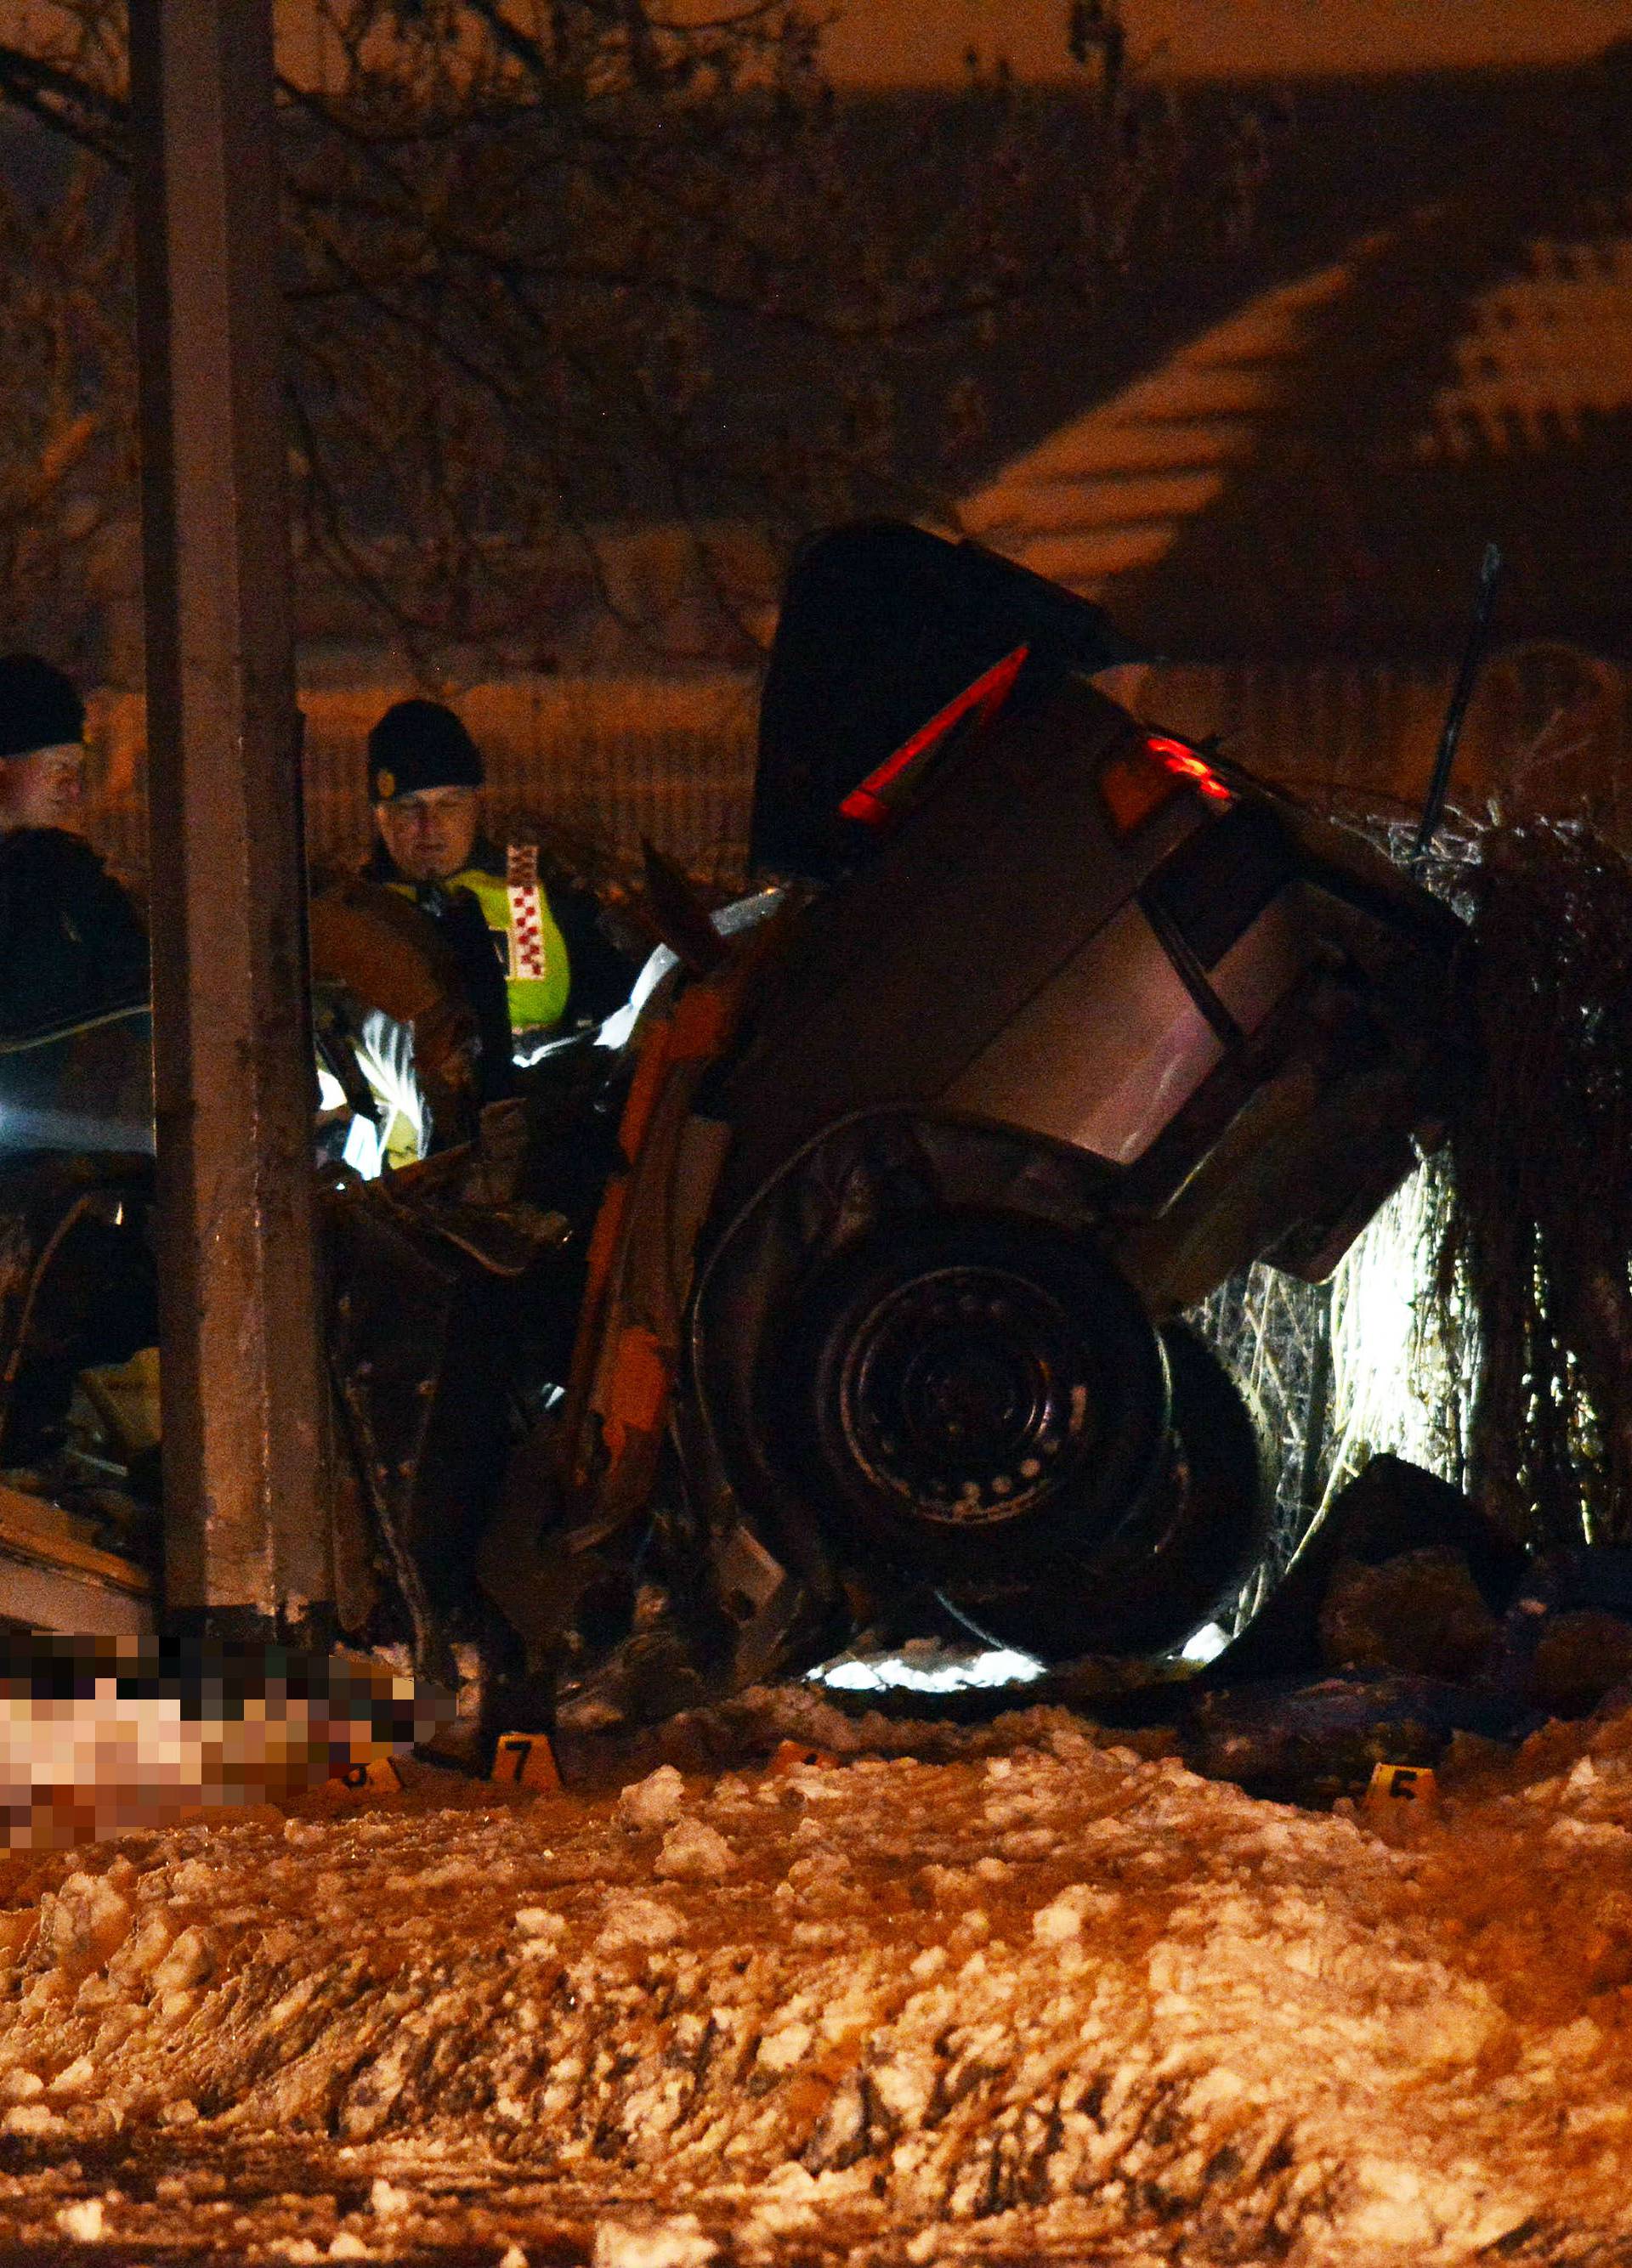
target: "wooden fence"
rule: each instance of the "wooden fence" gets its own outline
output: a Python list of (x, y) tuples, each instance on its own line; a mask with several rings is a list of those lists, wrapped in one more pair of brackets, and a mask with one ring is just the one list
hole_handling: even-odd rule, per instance
[[(757, 687), (747, 678), (722, 676), (690, 681), (545, 678), (474, 688), (456, 703), (485, 755), (489, 827), (498, 837), (554, 828), (594, 849), (624, 869), (638, 862), (641, 837), (647, 836), (698, 877), (727, 885), (742, 879), (753, 784)], [(387, 687), (303, 695), (306, 833), (313, 865), (324, 872), (361, 861), (372, 836), (364, 755), (368, 729), (391, 701), (411, 688)], [(145, 868), (142, 704), (129, 697), (92, 704), (92, 778), (86, 829), (122, 873), (139, 883)]]
[[(742, 876), (751, 797), (757, 688), (750, 677), (724, 675), (693, 681), (547, 677), (475, 687), (456, 703), (486, 755), (491, 829), (498, 835), (555, 826), (628, 867), (646, 835), (698, 877), (729, 885)], [(1152, 722), (1198, 738), (1212, 731), (1249, 769), (1336, 807), (1414, 810), (1428, 782), (1449, 688), (1449, 674), (1381, 666), (1168, 667), (1135, 672), (1116, 689)], [(1632, 849), (1632, 674), (1563, 646), (1517, 648), (1492, 660), (1469, 718), (1452, 801), (1479, 816), (1492, 806), (1591, 817)], [(370, 836), (363, 753), (368, 726), (402, 688), (314, 691), (305, 696), (307, 831), (314, 864), (329, 870), (362, 858)], [(120, 869), (139, 881), (144, 869), (141, 704), (128, 698), (93, 705), (93, 784), (87, 828)]]

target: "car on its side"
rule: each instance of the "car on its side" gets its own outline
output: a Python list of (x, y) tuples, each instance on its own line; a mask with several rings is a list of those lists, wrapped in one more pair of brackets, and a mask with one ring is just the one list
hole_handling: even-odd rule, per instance
[[(1253, 1413), (1185, 1315), (1254, 1260), (1319, 1280), (1436, 1133), (1449, 1111), (1450, 990), (1461, 922), (1373, 846), (1111, 698), (1112, 674), (1135, 658), (1100, 609), (987, 552), (890, 522), (822, 537), (794, 564), (766, 677), (751, 855), (762, 885), (734, 908), (708, 908), (653, 853), (646, 912), (665, 941), (621, 1018), (551, 1052), (468, 1145), (370, 1183), (321, 1159), (339, 1470), (335, 1536), (342, 1625), (354, 1642), (409, 1642), (422, 1672), (449, 1676), (459, 1639), (484, 1640), (508, 1683), (509, 1715), (589, 1725), (654, 1715), (817, 1661), (914, 1595), (1051, 1660), (1107, 1654), (1138, 1668), (1182, 1646), (1263, 1554), (1267, 1506)], [(117, 1256), (140, 1326), (151, 1142), (142, 1100), (92, 1125), (70, 1071), (90, 1035), (61, 1035), (61, 1079), (39, 1049), (0, 1060), (0, 1131), (22, 1109), (1, 1324), (9, 1392), (63, 1395), (82, 1283)], [(345, 966), (384, 972), (378, 1011), (460, 1027), (420, 945), (376, 924)]]
[[(711, 1690), (811, 1659), (905, 1587), (929, 1587), (973, 1626), (1056, 1660), (1089, 1652), (1142, 1655), (1182, 1643), (1264, 1546), (1264, 1489), (1252, 1414), (1182, 1314), (1253, 1260), (1320, 1280), (1441, 1127), (1446, 1108), (1447, 993), (1461, 922), (1380, 852), (1201, 747), (1140, 720), (1095, 681), (1131, 656), (1101, 611), (979, 549), (879, 522), (832, 533), (805, 552), (791, 578), (764, 691), (754, 850), (779, 883), (766, 919), (718, 939), (669, 895), (677, 957), (634, 1032), (621, 1159), (596, 1230), (571, 1389), (518, 1459), (484, 1562), (486, 1586), (585, 1717), (641, 1706), (647, 1662), (703, 1658)], [(621, 1584), (630, 1624), (612, 1669), (591, 1669), (579, 1625), (587, 1600), (604, 1629)]]

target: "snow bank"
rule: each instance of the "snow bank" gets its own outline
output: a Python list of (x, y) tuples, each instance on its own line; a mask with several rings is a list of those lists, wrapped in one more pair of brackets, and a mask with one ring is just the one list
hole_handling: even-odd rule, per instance
[[(566, 2212), (580, 2257), (618, 2268), (713, 2259), (1142, 2257), (1182, 2238), (1186, 2258), (1444, 2262), (1632, 2235), (1632, 1717), (1538, 1737), (1514, 1766), (1471, 1748), (1432, 1818), (1301, 1814), (1091, 1736), (1051, 1712), (1013, 1727), (1010, 1751), (690, 1780), (661, 1773), (615, 1800), (493, 1799), (433, 1810), (404, 1797), (331, 1815), (140, 1836), (57, 1857), (0, 1859), (0, 2124), (43, 2165), (166, 2132), (188, 2147), (337, 2151), (359, 2203), (313, 2205), (289, 2242), (414, 2249), (444, 2225), (430, 2177), (508, 2186), (493, 2258)], [(166, 2207), (100, 2191), (102, 2242), (159, 2240)], [(25, 2225), (0, 2194), (0, 2231)]]

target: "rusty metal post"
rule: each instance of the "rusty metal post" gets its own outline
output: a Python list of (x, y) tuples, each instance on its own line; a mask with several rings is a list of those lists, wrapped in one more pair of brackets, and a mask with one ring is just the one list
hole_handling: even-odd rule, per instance
[(295, 1627), (331, 1595), (312, 1167), (312, 1087), (299, 746), (291, 630), (270, 0), (131, 0), (132, 121), (137, 228), (164, 1430), (166, 1607), (174, 1622), (228, 1634)]

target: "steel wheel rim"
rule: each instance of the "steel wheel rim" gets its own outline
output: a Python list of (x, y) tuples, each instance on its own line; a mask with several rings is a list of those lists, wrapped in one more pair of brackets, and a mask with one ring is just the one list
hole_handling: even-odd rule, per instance
[(1022, 1274), (981, 1263), (934, 1269), (895, 1287), (864, 1317), (844, 1356), (838, 1383), (838, 1410), (846, 1452), (869, 1483), (915, 1520), (955, 1530), (999, 1526), (1031, 1512), (1056, 1493), (1091, 1443), (1099, 1425), (1094, 1368), (1081, 1331), (1060, 1300)]

